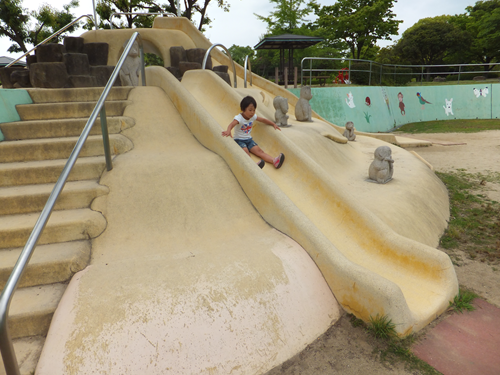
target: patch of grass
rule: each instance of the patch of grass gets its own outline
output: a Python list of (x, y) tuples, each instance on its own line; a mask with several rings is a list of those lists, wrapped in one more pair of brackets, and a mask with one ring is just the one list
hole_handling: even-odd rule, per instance
[(486, 174), (478, 173), (473, 174), (460, 170), (444, 173), (436, 172), (437, 176), (441, 179), (448, 189), (450, 198), (450, 215), (449, 226), (441, 238), (440, 245), (444, 250), (460, 249), (472, 259), (491, 264), (500, 263), (500, 204), (487, 198), (481, 191), (485, 189), (486, 182), (500, 182), (500, 172)]
[(403, 339), (391, 339), (388, 343), (385, 349), (380, 350), (380, 357), (382, 361), (391, 362), (398, 360), (405, 362), (405, 368), (410, 371), (414, 370), (418, 370), (420, 374), (427, 375), (443, 375), (427, 363), (416, 356), (412, 353), (410, 347), (415, 341), (415, 336), (412, 334)]
[(373, 334), (377, 338), (387, 339), (393, 337), (398, 337), (395, 328), (395, 324), (385, 315), (381, 317), (377, 314), (377, 315), (374, 319), (371, 315), (367, 326), (367, 330)]
[(402, 127), (398, 128), (397, 132), (402, 132), (414, 134), (421, 133), (446, 133), (450, 132), (465, 133), (473, 133), (486, 130), (500, 130), (500, 119), (481, 119), (473, 120), (457, 119), (454, 120), (425, 121), (403, 125)]
[(478, 295), (471, 291), (460, 289), (458, 294), (454, 298), (454, 300), (449, 302), (449, 305), (454, 311), (462, 313), (464, 310), (471, 311), (475, 310), (475, 307), (471, 303), (474, 299), (478, 297)]
[(365, 325), (366, 324), (362, 320), (358, 318), (354, 315), (350, 315), (350, 322), (353, 327), (364, 327)]

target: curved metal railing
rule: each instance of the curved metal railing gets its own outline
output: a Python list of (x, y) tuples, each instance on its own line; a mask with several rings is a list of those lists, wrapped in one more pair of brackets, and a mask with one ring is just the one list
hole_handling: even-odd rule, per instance
[(111, 15), (109, 19), (111, 29), (114, 29), (113, 25), (112, 20), (113, 17), (119, 15), (161, 15), (166, 16), (164, 15), (176, 17), (178, 16), (174, 14), (169, 12), (159, 12), (155, 13), (139, 12), (116, 12), (112, 14)]
[(248, 54), (245, 58), (244, 65), (244, 88), (247, 88), (247, 65), (250, 72), (250, 86), (253, 86), (252, 79), (253, 77), (251, 67), (251, 61), (249, 60), (249, 56)]
[[(93, 17), (90, 15), (83, 15), (78, 18), (67, 25), (50, 36), (44, 40), (27, 52), (20, 57), (15, 60), (11, 62), (7, 65), (5, 66), (6, 68), (11, 66), (29, 54), (33, 51), (39, 46), (46, 43), (48, 41), (57, 36), (77, 22), (81, 19), (85, 17), (90, 18), (88, 19), (93, 20)], [(94, 20), (94, 24), (95, 26), (95, 22)]]
[(141, 69), (142, 77), (142, 85), (146, 86), (144, 60), (143, 43), (139, 33), (135, 32), (130, 39), (121, 56), (113, 72), (83, 130), (49, 197), (47, 202), (42, 211), (24, 248), (21, 253), (5, 286), (0, 296), (0, 349), (7, 375), (20, 375), (19, 369), (15, 353), (10, 336), (8, 326), (8, 314), (12, 298), (25, 269), (29, 262), (35, 247), (49, 219), (56, 201), (60, 194), (88, 136), (96, 120), (99, 113), (101, 117), (101, 123), (105, 153), (106, 163), (108, 171), (112, 169), (112, 164), (110, 152), (108, 131), (104, 103), (136, 39), (139, 39), (140, 54), (142, 65)]
[(226, 52), (229, 57), (231, 62), (234, 75), (234, 88), (237, 88), (237, 84), (236, 73), (234, 62), (230, 53), (226, 47), (222, 44), (218, 43), (217, 44), (213, 44), (206, 52), (202, 63), (202, 69), (204, 70), (206, 66), (206, 63), (208, 59), (208, 56), (210, 56), (210, 51), (211, 53), (212, 49), (218, 46), (222, 47)]

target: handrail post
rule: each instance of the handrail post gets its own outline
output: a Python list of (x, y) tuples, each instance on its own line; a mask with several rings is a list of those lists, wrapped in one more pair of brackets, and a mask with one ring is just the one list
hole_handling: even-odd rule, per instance
[(206, 67), (206, 63), (208, 59), (208, 56), (210, 56), (210, 51), (211, 53), (212, 49), (218, 46), (222, 47), (226, 52), (231, 61), (234, 77), (234, 88), (237, 88), (237, 80), (236, 71), (233, 59), (229, 51), (223, 44), (217, 43), (215, 44), (214, 44), (209, 48), (205, 54), (202, 64), (202, 69), (203, 71)]
[(8, 308), (1, 310), (5, 311), (5, 315), (0, 317), (0, 346), (3, 350), (1, 352), (5, 370), (7, 375), (20, 375), (20, 373), (17, 361), (16, 355), (14, 350), (7, 323), (7, 314)]
[(103, 105), (101, 110), (100, 113), (100, 118), (102, 133), (105, 156), (107, 170), (110, 171), (114, 168), (113, 167), (110, 148), (109, 136), (108, 131), (106, 114), (105, 105)]
[(310, 59), (310, 67), (309, 71), (310, 75), (309, 85), (312, 86), (312, 59)]
[(244, 88), (247, 88), (247, 64), (250, 71), (250, 86), (253, 86), (253, 76), (251, 68), (251, 62), (248, 55), (246, 55), (244, 63)]

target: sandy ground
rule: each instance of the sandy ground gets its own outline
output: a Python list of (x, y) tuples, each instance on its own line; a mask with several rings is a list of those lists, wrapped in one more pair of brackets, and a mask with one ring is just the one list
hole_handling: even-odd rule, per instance
[[(422, 374), (419, 370), (410, 369), (408, 364), (398, 360), (381, 360), (380, 350), (384, 348), (383, 343), (375, 339), (361, 327), (355, 327), (351, 324), (349, 316), (344, 313), (340, 320), (325, 333), (303, 351), (286, 362), (270, 371), (266, 375), (324, 375), (335, 374), (350, 375), (360, 374), (381, 375), (385, 374), (412, 375)], [(485, 131), (478, 133), (467, 134), (459, 133), (407, 135), (399, 135), (428, 140), (434, 142), (433, 146), (409, 149), (416, 152), (433, 166), (436, 171), (450, 171), (463, 169), (470, 173), (500, 172), (500, 131)], [(489, 302), (500, 307), (500, 266), (495, 267), (468, 259), (458, 251), (453, 258), (460, 285), (473, 290)], [(500, 184), (487, 183), (487, 196), (500, 202)], [(427, 328), (417, 334), (424, 335)]]

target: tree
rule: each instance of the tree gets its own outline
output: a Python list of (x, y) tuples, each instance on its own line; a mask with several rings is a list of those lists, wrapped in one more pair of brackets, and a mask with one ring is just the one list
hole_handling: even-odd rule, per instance
[(398, 56), (400, 60), (411, 64), (428, 65), (434, 65), (446, 63), (454, 63), (458, 53), (465, 51), (469, 48), (471, 40), (469, 34), (461, 30), (457, 26), (450, 22), (450, 16), (436, 16), (438, 17), (420, 19), (416, 24), (409, 28), (403, 33), (401, 38), (396, 44), (394, 48), (394, 53)]
[(397, 35), (399, 25), (402, 21), (394, 19), (396, 15), (392, 11), (393, 4), (397, 0), (339, 0), (334, 5), (321, 7), (315, 6), (315, 12), (318, 17), (317, 24), (322, 28), (324, 35), (328, 35), (329, 40), (342, 40), (347, 44), (353, 58), (358, 59), (363, 58), (375, 44), (377, 40), (390, 40), (390, 35)]
[[(70, 9), (78, 6), (78, 0), (73, 0), (68, 4), (63, 6), (63, 10), (60, 11), (46, 4), (41, 6), (38, 11), (29, 12), (27, 9), (21, 7), (21, 0), (3, 0), (0, 3), (0, 36), (5, 36), (15, 43), (8, 48), (8, 52), (28, 52), (27, 44), (31, 44), (35, 45), (73, 21), (76, 17), (70, 13)], [(67, 29), (68, 33), (76, 29), (77, 23), (75, 25)], [(63, 33), (60, 37), (51, 40), (56, 43), (60, 38), (64, 37)], [(37, 22), (32, 26), (32, 20)]]
[[(467, 62), (488, 64), (499, 60), (500, 56), (500, 0), (490, 0), (486, 1), (479, 1), (473, 6), (466, 7), (466, 13), (450, 18), (450, 22), (457, 26), (463, 31), (468, 33), (471, 39), (471, 43), (468, 49), (462, 51), (461, 57), (467, 59)], [(487, 71), (493, 68), (493, 65), (483, 68)]]
[(253, 65), (253, 58), (255, 54), (254, 50), (249, 46), (244, 47), (242, 46), (236, 45), (233, 45), (227, 49), (230, 53), (233, 60), (237, 63), (243, 66), (244, 66), (244, 62), (247, 55), (248, 55), (252, 65)]
[(27, 52), (26, 42), (28, 41), (29, 33), (26, 26), (30, 18), (27, 9), (21, 8), (21, 0), (6, 0), (0, 2), (0, 35), (8, 37), (11, 41), (15, 43), (10, 46), (8, 50), (10, 52), (18, 52), (20, 51)]
[[(168, 13), (179, 14), (176, 5), (176, 0), (168, 0), (168, 4), (161, 5), (153, 0), (103, 0), (95, 7), (100, 19), (99, 28), (109, 28), (112, 21), (114, 28), (129, 28), (136, 27), (147, 28), (152, 26), (152, 20), (150, 17), (133, 14), (124, 16), (127, 21), (121, 22), (118, 17), (111, 20), (112, 13)], [(181, 16), (185, 17), (194, 22), (194, 16), (199, 15), (198, 29), (203, 32), (203, 28), (211, 23), (211, 19), (207, 15), (207, 9), (212, 0), (184, 0), (185, 9), (181, 12)], [(227, 0), (216, 0), (218, 6), (225, 11), (229, 11), (229, 5)], [(85, 29), (93, 29), (93, 24), (89, 21)]]
[(306, 3), (305, 0), (270, 0), (271, 2), (276, 4), (275, 9), (267, 18), (254, 13), (255, 16), (268, 24), (268, 35), (277, 35), (285, 33), (293, 33), (293, 31), (299, 28), (305, 21), (306, 16), (313, 12), (313, 6), (316, 5), (315, 0), (311, 0)]

